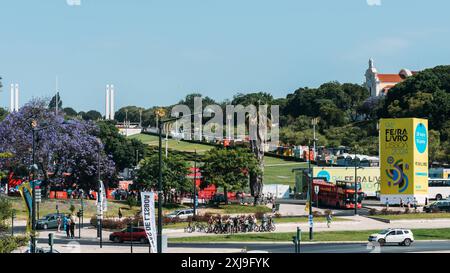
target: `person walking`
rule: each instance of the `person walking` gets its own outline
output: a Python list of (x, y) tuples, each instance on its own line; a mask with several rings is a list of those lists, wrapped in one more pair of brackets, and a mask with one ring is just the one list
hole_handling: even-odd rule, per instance
[(64, 218), (65, 222), (64, 227), (65, 232), (66, 230), (66, 236), (69, 240), (70, 236), (70, 229), (71, 221), (70, 216), (68, 216)]
[(331, 212), (329, 213), (328, 213), (326, 218), (327, 222), (327, 227), (329, 228), (331, 227), (332, 217), (332, 212)]
[(70, 235), (71, 239), (74, 239), (75, 235), (75, 226), (76, 228), (75, 220), (73, 216), (71, 216), (70, 223)]
[(121, 208), (119, 206), (118, 215), (119, 219), (121, 219), (123, 215), (122, 214)]
[(58, 215), (57, 222), (57, 233), (60, 233), (61, 232), (61, 228), (62, 220), (60, 215)]

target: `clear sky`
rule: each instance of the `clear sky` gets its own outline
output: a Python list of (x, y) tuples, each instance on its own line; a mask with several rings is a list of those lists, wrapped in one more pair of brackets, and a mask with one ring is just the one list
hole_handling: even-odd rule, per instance
[(55, 88), (55, 77), (59, 77), (62, 98), (65, 107), (70, 106), (79, 111), (95, 109), (104, 113), (105, 86), (109, 83), (115, 84), (117, 107), (134, 105), (146, 107), (176, 103), (188, 93), (199, 92), (218, 100), (229, 98), (236, 92), (270, 91), (275, 97), (282, 97), (302, 86), (315, 87), (324, 82), (335, 80), (342, 82), (363, 83), (369, 57), (373, 57), (380, 72), (398, 72), (402, 67), (417, 70), (443, 64), (450, 64), (450, 1), (446, 0), (229, 0), (81, 0), (81, 5), (67, 5), (80, 0), (0, 0), (0, 74), (3, 78), (3, 91), (0, 95), (0, 106), (9, 107), (9, 84), (16, 81), (21, 87), (21, 104), (33, 97), (51, 97)]

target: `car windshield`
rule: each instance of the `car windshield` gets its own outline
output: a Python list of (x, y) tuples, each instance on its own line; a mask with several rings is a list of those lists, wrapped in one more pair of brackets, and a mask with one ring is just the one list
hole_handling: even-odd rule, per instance
[(389, 232), (391, 231), (389, 230), (384, 230), (380, 232), (381, 233), (378, 233), (383, 235), (388, 233)]

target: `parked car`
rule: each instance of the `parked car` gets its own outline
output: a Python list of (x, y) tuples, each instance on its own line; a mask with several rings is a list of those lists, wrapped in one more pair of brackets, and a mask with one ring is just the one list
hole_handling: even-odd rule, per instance
[(141, 243), (148, 243), (148, 239), (144, 228), (139, 228), (135, 227), (131, 228), (129, 227), (117, 232), (115, 232), (111, 234), (110, 233), (109, 240), (114, 242), (117, 243), (121, 243), (127, 241), (138, 241)]
[(450, 212), (450, 200), (448, 199), (446, 200), (442, 200), (436, 201), (428, 205), (423, 207), (424, 212), (428, 213), (435, 212)]
[(36, 227), (38, 230), (41, 229), (47, 230), (48, 229), (54, 229), (58, 227), (58, 217), (61, 217), (61, 228), (63, 224), (63, 220), (65, 216), (66, 215), (60, 214), (50, 214), (48, 215), (47, 215), (41, 219), (37, 220)]
[(177, 210), (171, 213), (166, 215), (167, 218), (175, 218), (186, 219), (194, 216), (193, 209), (187, 209), (185, 210)]
[(414, 241), (414, 237), (412, 231), (408, 229), (387, 229), (375, 234), (373, 234), (368, 237), (369, 242), (377, 242), (381, 246), (388, 244), (396, 244), (406, 246), (410, 246)]

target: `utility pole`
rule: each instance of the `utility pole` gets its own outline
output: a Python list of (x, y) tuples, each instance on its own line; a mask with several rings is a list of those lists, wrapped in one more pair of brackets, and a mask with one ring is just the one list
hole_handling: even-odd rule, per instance
[(309, 239), (312, 240), (313, 240), (313, 218), (312, 201), (313, 183), (312, 184), (313, 178), (313, 177), (311, 165), (311, 156), (310, 158), (311, 149), (310, 142), (308, 145), (308, 159), (309, 165), (308, 163), (309, 168), (308, 173), (308, 180), (309, 200), (308, 199), (309, 205), (309, 222), (310, 226), (309, 231)]
[(193, 213), (194, 217), (196, 216), (196, 212), (197, 194), (197, 189), (196, 185), (197, 175), (197, 153), (195, 149), (194, 166), (194, 180), (193, 187), (194, 185), (193, 192)]
[[(354, 192), (355, 190), (354, 197), (355, 204), (354, 211), (354, 215), (356, 216), (358, 213), (358, 185), (357, 172), (358, 168), (357, 159), (357, 153), (356, 148), (355, 146), (354, 157), (354, 161), (355, 173), (355, 177)], [(359, 160), (358, 161), (359, 163)]]
[(158, 253), (162, 253), (162, 197), (163, 199), (162, 192), (162, 130), (163, 126), (162, 119), (162, 114), (161, 112), (158, 116), (158, 124), (159, 146), (159, 168), (158, 189), (158, 218), (157, 239), (157, 251)]
[(35, 142), (36, 136), (36, 132), (37, 122), (33, 120), (32, 125), (32, 161), (31, 172), (32, 180), (30, 181), (32, 185), (32, 223), (31, 244), (31, 253), (36, 253), (36, 195), (35, 174), (35, 150), (36, 146)]

